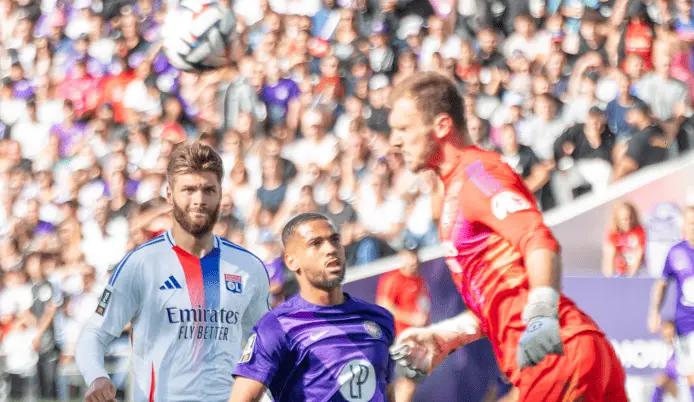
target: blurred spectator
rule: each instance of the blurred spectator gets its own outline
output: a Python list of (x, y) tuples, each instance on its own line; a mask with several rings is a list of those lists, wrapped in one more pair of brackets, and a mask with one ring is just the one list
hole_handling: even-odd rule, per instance
[(379, 74), (371, 78), (369, 82), (368, 112), (367, 123), (368, 128), (378, 133), (388, 133), (390, 129), (387, 122), (389, 110), (387, 106), (387, 101), (390, 87), (389, 80), (385, 75)]
[(617, 75), (618, 95), (606, 105), (605, 115), (607, 120), (607, 124), (611, 132), (614, 133), (618, 142), (624, 142), (631, 138), (633, 131), (626, 118), (627, 113), (637, 99), (633, 96), (631, 88), (631, 79), (625, 74), (617, 71)]
[(542, 160), (553, 160), (553, 146), (555, 141), (562, 133), (568, 125), (557, 113), (558, 101), (549, 94), (536, 96), (533, 107), (534, 113), (520, 123), (518, 129), (518, 139), (520, 143), (531, 147), (538, 157)]
[(38, 387), (37, 380), (37, 371), (38, 353), (34, 348), (32, 342), (36, 335), (36, 319), (28, 310), (15, 314), (3, 337), (0, 353), (5, 356), (5, 365), (4, 370), (8, 376), (9, 388), (9, 398), (14, 400), (31, 401), (36, 401)]
[(685, 117), (691, 115), (691, 105), (688, 88), (684, 83), (671, 77), (672, 51), (664, 45), (657, 46), (653, 54), (654, 71), (634, 83), (635, 94), (649, 106), (657, 124), (662, 125), (669, 144), (678, 144), (677, 152), (685, 150), (688, 146), (680, 137), (681, 133), (680, 129)]
[(228, 177), (227, 193), (230, 197), (233, 205), (239, 218), (245, 221), (250, 217), (251, 210), (256, 196), (255, 190), (250, 183), (249, 180), (248, 172), (245, 165), (242, 161), (237, 161), (232, 167)]
[(392, 244), (398, 244), (400, 240), (401, 232), (405, 224), (405, 205), (402, 199), (394, 195), (389, 194), (388, 189), (390, 184), (389, 179), (386, 175), (375, 173), (368, 179), (366, 185), (361, 187), (357, 202), (356, 207), (360, 220), (360, 224), (367, 233)]
[(340, 194), (341, 186), (341, 180), (337, 177), (331, 177), (326, 188), (327, 202), (320, 206), (320, 212), (330, 218), (330, 219), (338, 228), (342, 234), (344, 241), (345, 237), (343, 231), (346, 225), (354, 224), (357, 220), (357, 214), (351, 204), (343, 200)]
[(281, 160), (277, 157), (274, 158), (270, 157), (264, 159), (262, 163), (262, 185), (257, 189), (256, 196), (258, 200), (258, 207), (255, 214), (258, 214), (258, 208), (266, 210), (273, 214), (277, 212), (281, 207), (287, 193), (288, 183), (282, 179)]
[(265, 67), (265, 82), (261, 90), (261, 99), (267, 105), (268, 111), (268, 125), (273, 126), (279, 124), (286, 124), (290, 130), (295, 130), (298, 124), (299, 111), (298, 97), (300, 93), (298, 85), (292, 80), (287, 78), (283, 78), (279, 67), (276, 61), (269, 61)]
[(543, 162), (538, 158), (530, 147), (520, 144), (517, 139), (516, 131), (513, 125), (507, 124), (502, 127), (501, 132), (501, 158), (519, 175), (523, 178), (524, 183), (532, 193), (533, 192), (541, 210), (546, 210), (552, 208), (555, 204), (554, 197), (549, 183), (551, 176), (551, 172), (554, 167), (554, 163), (550, 161)]
[(644, 213), (643, 225), (646, 232), (647, 243), (646, 246), (646, 254), (648, 257), (646, 263), (649, 275), (655, 278), (661, 278), (668, 254), (673, 245), (681, 240), (684, 216), (683, 212), (677, 204), (670, 202), (660, 202)]
[(338, 144), (335, 136), (328, 132), (326, 126), (327, 125), (325, 113), (317, 109), (310, 109), (304, 112), (301, 121), (301, 131), (304, 137), (291, 147), (287, 147), (286, 151), (286, 155), (297, 167), (301, 171), (305, 171), (309, 164), (314, 163), (322, 169), (326, 169), (335, 158), (337, 156)]
[(420, 248), (437, 244), (439, 241), (438, 229), (434, 223), (433, 214), (433, 204), (437, 194), (439, 182), (437, 177), (430, 172), (419, 176), (417, 181), (414, 184), (414, 189), (403, 195), (406, 205), (406, 223), (403, 241), (403, 247), (411, 249)]
[(643, 102), (635, 102), (633, 107), (627, 112), (627, 122), (636, 130), (627, 144), (626, 154), (616, 161), (613, 179), (617, 180), (641, 168), (664, 161), (667, 157), (668, 140), (662, 130), (653, 119), (650, 108)]
[(38, 393), (40, 398), (49, 399), (56, 398), (56, 379), (58, 352), (55, 337), (54, 325), (53, 321), (57, 310), (62, 305), (62, 297), (57, 287), (48, 280), (48, 276), (55, 267), (55, 254), (34, 253), (27, 258), (26, 267), (32, 286), (33, 303), (30, 311), (37, 320), (36, 334), (32, 341), (32, 346), (38, 355), (36, 380), (39, 386)]
[(555, 195), (563, 203), (589, 191), (602, 191), (607, 187), (612, 167), (612, 151), (614, 144), (614, 136), (605, 122), (604, 112), (597, 107), (592, 107), (589, 112), (585, 122), (577, 124), (569, 128), (554, 142), (554, 158), (560, 171), (558, 174), (563, 175), (560, 182), (565, 184), (560, 193), (559, 186), (555, 186)]
[(638, 213), (634, 205), (628, 202), (622, 202), (615, 205), (612, 216), (612, 220), (608, 228), (603, 246), (603, 257), (602, 270), (605, 277), (622, 276), (634, 276), (643, 265), (646, 242), (645, 232), (640, 223)]
[(614, 144), (614, 135), (606, 124), (603, 111), (597, 107), (592, 107), (584, 124), (577, 124), (567, 129), (555, 142), (554, 151), (556, 160), (558, 161), (565, 157), (570, 157), (575, 161), (579, 161), (585, 159), (600, 159), (608, 163), (611, 163), (612, 148)]
[(37, 159), (40, 155), (41, 151), (47, 146), (50, 133), (50, 126), (39, 119), (36, 100), (29, 100), (26, 104), (26, 117), (20, 119), (14, 126), (12, 132), (12, 138), (18, 142), (22, 150), (22, 157), (33, 160)]
[(74, 289), (66, 294), (62, 305), (56, 315), (56, 333), (57, 341), (60, 351), (60, 356), (58, 360), (57, 391), (59, 400), (64, 401), (72, 399), (72, 388), (76, 387), (81, 388), (82, 383), (79, 377), (75, 375), (74, 364), (75, 347), (81, 328), (96, 308), (99, 296), (98, 290), (95, 285), (95, 271), (93, 267), (83, 265), (77, 268), (74, 277)]
[(270, 282), (270, 306), (274, 307), (294, 295), (298, 290), (298, 286), (291, 271), (284, 265), (282, 249), (278, 239), (271, 233), (267, 231), (260, 232), (256, 243), (258, 246), (255, 252), (257, 256), (263, 260), (265, 264)]
[(467, 120), (467, 131), (473, 144), (483, 149), (490, 150), (494, 150), (495, 146), (490, 137), (490, 129), (489, 122), (473, 115), (470, 119)]

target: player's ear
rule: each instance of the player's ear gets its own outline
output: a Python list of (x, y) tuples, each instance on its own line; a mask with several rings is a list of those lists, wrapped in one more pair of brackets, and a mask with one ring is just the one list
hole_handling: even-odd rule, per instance
[(173, 205), (172, 188), (173, 184), (171, 180), (169, 180), (167, 181), (166, 190), (166, 198), (167, 202), (169, 205)]
[(299, 267), (297, 262), (294, 256), (285, 252), (284, 256), (284, 260), (286, 265), (289, 270), (295, 273), (298, 271)]
[(454, 126), (453, 121), (450, 115), (446, 113), (440, 113), (433, 119), (433, 129), (434, 135), (437, 140), (442, 140), (452, 133), (451, 132)]

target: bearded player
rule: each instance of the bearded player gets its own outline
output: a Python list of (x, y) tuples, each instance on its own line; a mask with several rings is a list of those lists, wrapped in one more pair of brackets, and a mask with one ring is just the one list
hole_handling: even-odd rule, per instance
[(410, 171), (433, 169), (444, 182), (445, 192), (439, 230), (446, 253), (445, 257), (454, 283), (470, 310), (458, 316), (423, 328), (411, 328), (402, 333), (392, 349), (392, 356), (400, 364), (427, 375), (453, 350), (486, 336), (491, 342), (497, 362), (502, 371), (519, 390), (520, 401), (626, 401), (624, 372), (614, 351), (597, 325), (570, 300), (560, 294), (560, 274), (559, 245), (543, 221), (534, 199), (521, 180), (498, 155), (472, 146), (464, 134), (465, 123), (462, 99), (453, 83), (438, 73), (423, 73), (412, 76), (395, 88), (391, 96), (392, 111), (389, 117), (392, 145), (401, 151)]
[(120, 335), (125, 325), (131, 322), (133, 401), (226, 401), (232, 382), (231, 369), (241, 356), (241, 350), (255, 323), (268, 309), (269, 282), (262, 262), (248, 251), (211, 233), (217, 219), (221, 196), (222, 160), (210, 146), (195, 142), (178, 146), (171, 155), (167, 170), (168, 179), (167, 200), (173, 208), (173, 229), (139, 246), (125, 256), (115, 269), (100, 299), (95, 313), (82, 331), (77, 346), (76, 362), (89, 388), (85, 396), (86, 402), (115, 400), (115, 390), (104, 367), (104, 356), (107, 345)]

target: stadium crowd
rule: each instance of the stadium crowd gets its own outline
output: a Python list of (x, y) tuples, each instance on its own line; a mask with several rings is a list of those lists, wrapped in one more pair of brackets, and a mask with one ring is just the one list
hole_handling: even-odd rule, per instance
[(691, 0), (277, 0), (235, 1), (236, 35), (228, 67), (199, 74), (176, 72), (161, 51), (159, 32), (170, 0), (0, 0), (0, 359), (5, 375), (0, 381), (0, 400), (7, 395), (69, 398), (68, 374), (80, 325), (95, 307), (100, 284), (128, 249), (169, 227), (165, 167), (174, 144), (195, 137), (221, 151), (225, 165), (224, 194), (216, 233), (253, 250), (268, 263), (276, 303), (287, 292), (277, 233), (287, 218), (299, 212), (322, 211), (339, 224), (351, 265), (366, 263), (399, 250), (437, 243), (432, 206), (441, 187), (433, 175), (416, 176), (406, 171), (402, 158), (388, 146), (388, 95), (391, 88), (414, 71), (436, 70), (455, 79), (464, 95), (468, 134), (478, 146), (497, 151), (524, 179), (545, 211), (590, 191), (596, 191), (642, 167), (676, 157), (694, 145), (694, 126), (690, 99), (694, 86), (694, 17)]

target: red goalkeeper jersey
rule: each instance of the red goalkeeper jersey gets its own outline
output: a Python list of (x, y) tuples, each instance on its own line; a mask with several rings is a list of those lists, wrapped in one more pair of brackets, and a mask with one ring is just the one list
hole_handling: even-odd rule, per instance
[[(445, 197), (440, 223), (440, 235), (446, 250), (446, 260), (456, 286), (467, 306), (481, 321), (483, 331), (491, 341), (500, 367), (514, 384), (518, 379), (515, 351), (520, 336), (525, 326), (520, 316), (527, 300), (528, 279), (524, 258), (531, 250), (540, 249), (559, 251), (559, 246), (551, 232), (544, 224), (534, 198), (520, 178), (497, 154), (471, 146), (461, 152), (457, 166), (449, 175), (442, 177), (445, 187)], [(563, 341), (582, 331), (600, 331), (591, 319), (577, 308), (571, 300), (562, 295), (559, 305), (559, 316)]]

